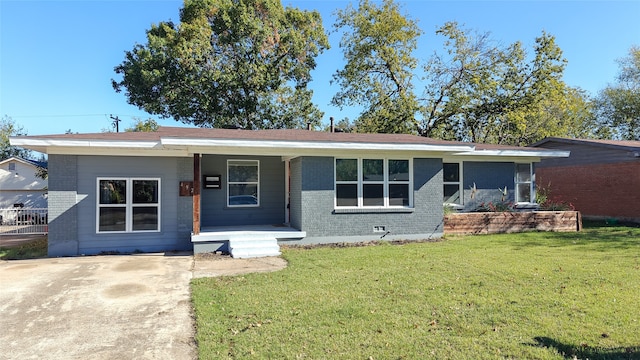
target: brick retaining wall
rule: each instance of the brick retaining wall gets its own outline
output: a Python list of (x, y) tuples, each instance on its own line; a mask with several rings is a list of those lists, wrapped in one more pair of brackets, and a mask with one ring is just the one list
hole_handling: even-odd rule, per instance
[(575, 211), (537, 211), (535, 212), (494, 212), (472, 213), (457, 213), (446, 215), (444, 221), (444, 235), (451, 234), (456, 235), (463, 234), (510, 233), (528, 231), (546, 231), (567, 232), (578, 231), (582, 228), (581, 216), (579, 212)]

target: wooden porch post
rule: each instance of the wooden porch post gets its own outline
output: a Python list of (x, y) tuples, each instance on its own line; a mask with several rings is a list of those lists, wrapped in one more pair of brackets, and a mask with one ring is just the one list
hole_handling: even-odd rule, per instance
[(201, 200), (201, 166), (200, 161), (201, 159), (200, 154), (196, 153), (194, 156), (193, 179), (193, 235), (200, 235), (200, 222)]

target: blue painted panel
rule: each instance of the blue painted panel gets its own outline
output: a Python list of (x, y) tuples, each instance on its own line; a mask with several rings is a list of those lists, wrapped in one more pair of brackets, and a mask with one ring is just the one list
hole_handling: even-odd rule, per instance
[[(179, 200), (179, 181), (184, 180), (191, 180), (193, 173), (179, 174), (179, 168), (184, 169), (182, 165), (188, 159), (178, 158), (156, 157), (122, 157), (78, 156), (77, 205), (78, 254), (93, 254), (105, 251), (118, 251), (122, 252), (184, 250), (191, 250), (190, 235), (190, 228), (181, 222), (186, 218), (178, 214), (178, 209), (184, 209), (184, 201)], [(161, 178), (161, 232), (108, 234), (96, 232), (96, 192), (97, 187), (96, 182), (98, 177), (138, 177)]]
[[(203, 227), (214, 226), (256, 225), (281, 224), (285, 221), (285, 174), (284, 163), (280, 157), (258, 157), (203, 155), (201, 165), (202, 175), (221, 175), (221, 189), (202, 189), (201, 206), (201, 223)], [(259, 207), (227, 207), (227, 159), (259, 160), (260, 177), (259, 202)]]
[[(514, 201), (515, 187), (514, 179), (515, 169), (515, 164), (512, 162), (463, 162), (463, 176), (464, 200), (465, 210), (472, 210), (478, 207), (481, 203), (498, 202), (502, 201), (502, 194), (500, 190), (506, 187), (508, 193), (505, 201)], [(473, 192), (471, 188), (475, 184), (477, 191)]]

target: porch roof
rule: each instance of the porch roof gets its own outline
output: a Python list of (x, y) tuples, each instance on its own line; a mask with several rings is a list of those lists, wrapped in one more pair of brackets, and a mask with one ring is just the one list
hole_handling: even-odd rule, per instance
[(156, 132), (135, 132), (49, 135), (13, 137), (9, 140), (12, 145), (50, 154), (93, 155), (190, 156), (196, 153), (288, 156), (323, 155), (327, 156), (343, 154), (347, 151), (354, 152), (410, 152), (458, 155), (513, 156), (536, 157), (567, 157), (569, 152), (529, 148), (493, 145), (485, 145), (441, 140), (406, 134), (372, 134), (328, 132), (294, 129), (248, 130), (174, 127), (160, 127)]

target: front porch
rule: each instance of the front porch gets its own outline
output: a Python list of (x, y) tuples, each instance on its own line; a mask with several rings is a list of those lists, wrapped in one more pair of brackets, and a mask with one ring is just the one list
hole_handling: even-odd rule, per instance
[(286, 225), (244, 225), (242, 226), (227, 226), (205, 227), (201, 229), (199, 234), (192, 234), (191, 238), (194, 254), (219, 251), (230, 253), (233, 258), (241, 258), (271, 256), (276, 256), (280, 255), (278, 240), (291, 239), (300, 239), (306, 237), (306, 232), (297, 230)]

